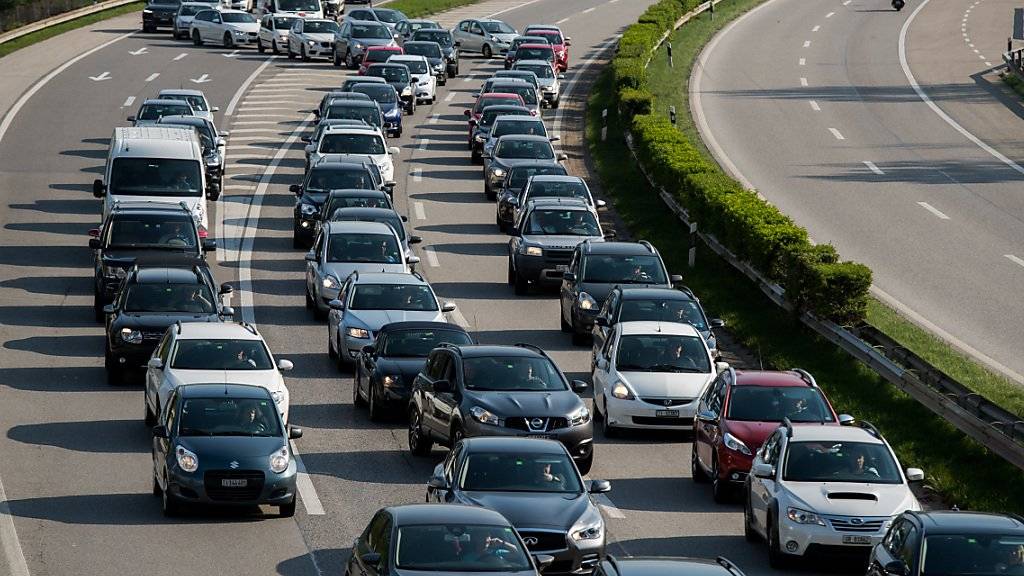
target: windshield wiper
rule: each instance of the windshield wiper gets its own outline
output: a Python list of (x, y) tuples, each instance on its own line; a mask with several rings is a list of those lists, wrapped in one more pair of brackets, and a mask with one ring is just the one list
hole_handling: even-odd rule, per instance
[(616, 369), (622, 371), (642, 371), (647, 370), (650, 368), (634, 364), (620, 364), (622, 363), (616, 365)]
[(179, 435), (184, 436), (213, 436), (213, 433), (197, 429), (183, 428), (179, 431)]
[(693, 368), (689, 368), (668, 364), (656, 364), (648, 367), (648, 371), (667, 372), (700, 372), (700, 370)]

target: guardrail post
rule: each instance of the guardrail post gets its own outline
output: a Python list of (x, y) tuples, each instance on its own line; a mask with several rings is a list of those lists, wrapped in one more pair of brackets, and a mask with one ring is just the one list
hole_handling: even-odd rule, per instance
[(602, 120), (601, 137), (601, 141), (604, 142), (607, 140), (607, 132), (608, 128), (607, 125), (608, 109), (606, 108), (602, 110)]
[(698, 237), (697, 234), (697, 223), (691, 221), (689, 225), (689, 239), (688, 262), (688, 268), (695, 268), (695, 261)]
[(670, 106), (669, 109), (669, 116), (670, 122), (674, 125), (676, 125), (677, 119), (676, 109), (675, 106)]
[(667, 53), (669, 61), (670, 67), (674, 67), (673, 50), (671, 41), (666, 42), (667, 49)]
[(713, 0), (709, 0), (709, 7), (710, 17), (712, 21), (714, 20), (715, 8), (715, 1)]

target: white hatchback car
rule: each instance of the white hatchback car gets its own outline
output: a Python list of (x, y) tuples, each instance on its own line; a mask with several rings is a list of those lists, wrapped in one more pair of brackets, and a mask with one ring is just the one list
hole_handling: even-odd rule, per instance
[(770, 564), (776, 568), (786, 565), (788, 560), (818, 551), (861, 551), (865, 554), (884, 537), (894, 517), (907, 510), (921, 510), (920, 504), (910, 489), (909, 482), (922, 481), (925, 475), (921, 469), (909, 468), (904, 472), (894, 452), (875, 427), (866, 422), (845, 426), (794, 426), (785, 421), (764, 443), (756, 454), (746, 484), (744, 524), (747, 540), (767, 539)]
[(260, 25), (260, 30), (258, 35), (257, 46), (258, 51), (262, 53), (269, 49), (275, 54), (287, 52), (288, 48), (288, 37), (292, 26), (299, 17), (284, 15), (266, 14), (261, 18)]
[(429, 62), (426, 57), (414, 55), (395, 55), (388, 58), (387, 63), (406, 65), (409, 70), (411, 78), (416, 82), (416, 97), (418, 103), (433, 103), (436, 99), (437, 78), (435, 77)]
[(306, 61), (314, 57), (333, 58), (333, 48), (336, 33), (340, 30), (338, 23), (332, 20), (320, 19), (305, 19), (299, 18), (293, 22), (287, 38), (287, 56), (292, 59), (298, 57)]
[(239, 10), (204, 10), (197, 13), (191, 22), (189, 33), (194, 45), (200, 46), (207, 42), (218, 43), (226, 47), (231, 48), (241, 45), (253, 45), (257, 43), (260, 25), (250, 13)]
[(161, 411), (166, 405), (172, 391), (179, 385), (201, 383), (223, 383), (246, 384), (264, 387), (270, 392), (284, 421), (288, 420), (290, 396), (281, 373), (293, 369), (293, 363), (285, 359), (275, 360), (263, 338), (253, 326), (245, 323), (178, 323), (167, 330), (147, 364), (144, 399), (146, 425), (153, 425)]
[(642, 428), (688, 430), (692, 427), (700, 396), (717, 374), (714, 360), (701, 334), (692, 325), (663, 322), (631, 321), (616, 324), (598, 354), (592, 376), (595, 408), (603, 424), (604, 435), (611, 436), (620, 428)]
[(333, 125), (326, 128), (320, 136), (315, 148), (308, 147), (306, 151), (310, 167), (322, 161), (337, 162), (357, 162), (370, 161), (377, 166), (382, 178), (386, 183), (394, 179), (394, 156), (400, 152), (398, 147), (388, 147), (385, 138), (377, 128), (369, 126), (361, 127), (357, 126)]

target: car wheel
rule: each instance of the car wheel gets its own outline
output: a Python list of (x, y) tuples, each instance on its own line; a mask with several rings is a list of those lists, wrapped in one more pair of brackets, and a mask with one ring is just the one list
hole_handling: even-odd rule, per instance
[(768, 520), (768, 549), (769, 565), (775, 569), (783, 569), (789, 566), (788, 558), (781, 549), (780, 538), (777, 525), (773, 518), (774, 514), (770, 514)]
[(619, 434), (619, 430), (614, 426), (609, 423), (609, 419), (607, 413), (607, 408), (605, 404), (605, 409), (602, 413), (601, 422), (601, 427), (602, 435), (606, 438), (616, 438)]
[(729, 487), (726, 482), (720, 478), (718, 467), (718, 458), (716, 454), (712, 454), (712, 460), (711, 479), (713, 500), (717, 503), (721, 504), (729, 502)]
[(294, 516), (296, 508), (296, 497), (293, 497), (288, 503), (278, 506), (279, 516), (283, 518), (289, 518)]
[(487, 44), (484, 44), (484, 45), (481, 52), (484, 58), (487, 59), (491, 59), (493, 55), (491, 47)]
[(123, 369), (111, 355), (108, 350), (105, 354), (105, 368), (107, 383), (112, 386), (117, 386), (123, 383), (124, 378)]
[(368, 383), (368, 408), (370, 420), (376, 422), (382, 421), (385, 415), (383, 407), (378, 399), (379, 395), (376, 386), (371, 382)]
[(290, 41), (287, 50), (287, 57), (290, 61), (291, 60), (295, 59), (295, 55), (292, 51)]
[(280, 54), (280, 50), (277, 45), (277, 41), (273, 40), (271, 42), (271, 49), (272, 53), (276, 55)]
[(471, 155), (471, 163), (475, 165), (479, 165), (483, 164), (483, 160), (482, 155), (476, 148), (471, 146), (472, 150)]
[(293, 249), (300, 249), (305, 247), (304, 243), (298, 234), (297, 230), (293, 230)]
[(593, 463), (594, 455), (592, 450), (591, 453), (585, 458), (576, 462), (578, 468), (581, 475), (585, 475), (589, 473), (592, 467)]
[(527, 280), (521, 275), (517, 271), (513, 270), (514, 276), (514, 293), (519, 296), (527, 295), (529, 291), (529, 284)]
[(433, 443), (432, 439), (423, 434), (421, 415), (415, 406), (410, 407), (408, 435), (408, 441), (411, 454), (415, 456), (426, 456), (430, 453)]
[(487, 199), (494, 202), (497, 198), (497, 192), (492, 188), (485, 183), (485, 194)]
[(691, 452), (691, 478), (696, 483), (705, 483), (708, 481), (708, 477), (699, 463), (696, 446), (696, 442), (694, 442)]
[(355, 62), (350, 50), (347, 50), (344, 61), (347, 68), (351, 70), (356, 68)]
[(150, 409), (148, 401), (146, 401), (146, 397), (144, 393), (144, 422), (145, 426), (150, 427), (155, 426), (157, 419), (157, 415)]
[(192, 38), (194, 46), (202, 46), (203, 44), (200, 33), (199, 34), (198, 30), (194, 30), (192, 34)]
[(590, 334), (579, 332), (574, 326), (572, 334), (572, 343), (577, 346), (584, 346), (590, 343)]
[(353, 398), (352, 402), (354, 406), (361, 406), (365, 404), (364, 400), (360, 392), (361, 384), (360, 372), (357, 368), (355, 371), (355, 378), (353, 378)]
[(560, 313), (560, 328), (562, 332), (567, 333), (574, 331), (571, 325), (564, 319), (564, 315)]
[[(316, 300), (313, 300), (312, 305), (312, 310), (314, 319), (319, 320), (324, 320), (327, 316), (327, 312), (323, 311), (317, 304)], [(340, 355), (341, 350), (339, 346), (338, 350)]]
[(152, 481), (152, 495), (155, 497), (161, 497), (163, 492), (159, 484), (155, 474), (154, 475)]
[(559, 107), (560, 99), (557, 99), (553, 101), (550, 106), (551, 108), (556, 109)]
[(234, 43), (232, 35), (229, 33), (225, 33), (223, 40), (225, 48), (229, 48), (230, 49), (234, 48)]
[(302, 60), (307, 62), (311, 60), (311, 58), (306, 51), (304, 46), (300, 48), (300, 55)]
[(329, 333), (328, 335), (328, 355), (331, 360), (337, 360), (337, 351), (334, 346), (333, 341)]
[(507, 285), (514, 285), (515, 279), (515, 274), (512, 263), (510, 258), (507, 268), (508, 268), (507, 273)]
[(305, 305), (307, 309), (311, 310), (315, 308), (315, 302), (312, 298), (307, 287), (305, 291)]
[(162, 512), (165, 517), (174, 517), (179, 515), (181, 511), (181, 504), (167, 489), (160, 492), (162, 497), (161, 504)]
[(757, 542), (761, 538), (754, 528), (752, 521), (753, 517), (749, 497), (749, 493), (748, 491), (744, 501), (744, 537), (749, 542)]
[(395, 134), (396, 139), (397, 138), (399, 138), (402, 136), (403, 132), (403, 131), (400, 127)]
[(103, 309), (104, 306), (102, 300), (99, 293), (98, 287), (94, 295), (94, 305), (93, 303), (95, 322), (104, 322), (105, 316)]
[(263, 54), (264, 54), (266, 50), (261, 39), (257, 39), (257, 47), (258, 53)]

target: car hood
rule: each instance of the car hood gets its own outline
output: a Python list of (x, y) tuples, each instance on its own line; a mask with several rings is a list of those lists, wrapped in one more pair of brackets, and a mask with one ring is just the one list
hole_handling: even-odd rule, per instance
[(378, 166), (382, 166), (388, 158), (387, 154), (374, 155), (364, 154), (323, 154), (317, 153), (323, 162), (359, 163), (368, 162), (372, 163)]
[(411, 85), (401, 82), (388, 82), (389, 86), (390, 85), (401, 95), (403, 90)]
[(159, 13), (163, 14), (172, 13), (177, 14), (178, 6), (171, 4), (157, 4), (155, 5), (147, 5), (145, 8), (155, 13)]
[(620, 285), (638, 288), (663, 287), (665, 284), (631, 284), (581, 282), (579, 288), (581, 292), (585, 292), (595, 299), (598, 304), (602, 304), (614, 287)]
[(406, 384), (411, 383), (413, 378), (424, 368), (426, 362), (426, 358), (378, 358), (376, 365), (376, 372), (379, 374), (401, 374)]
[(193, 21), (194, 17), (194, 15), (178, 15), (177, 18), (178, 21), (184, 23), (189, 23)]
[(444, 63), (444, 59), (442, 58), (437, 58), (427, 57), (429, 64), (433, 67), (440, 65)]
[[(544, 162), (547, 160), (539, 159), (541, 160), (528, 158), (522, 159), (517, 159), (496, 157), (491, 160), (491, 165), (498, 166), (505, 168), (511, 168), (519, 165), (534, 164), (540, 162)], [(557, 164), (557, 160), (551, 159), (550, 164)]]
[(543, 88), (547, 87), (549, 88), (554, 86), (557, 81), (557, 78), (546, 78), (538, 77), (538, 83), (539, 87)]
[(836, 482), (802, 482), (784, 481), (785, 488), (795, 500), (792, 505), (822, 514), (829, 515), (876, 517), (892, 516), (907, 510), (920, 510), (920, 505), (906, 484), (879, 484)]
[(152, 249), (108, 249), (103, 252), (102, 259), (102, 264), (106, 266), (128, 268), (137, 263), (141, 265), (194, 265), (203, 263), (197, 252), (189, 252), (174, 250)]
[(143, 330), (151, 329), (156, 330), (163, 330), (179, 321), (188, 322), (219, 322), (219, 317), (215, 314), (175, 313), (161, 312), (159, 313), (119, 313), (114, 323), (116, 328), (131, 328)]
[(472, 391), (467, 391), (466, 396), (469, 403), (480, 406), (502, 417), (564, 417), (579, 408), (582, 402), (579, 396), (570, 390), (547, 392), (505, 392), (497, 393), (485, 391), (480, 392)]
[[(227, 469), (232, 461), (236, 461), (243, 465), (239, 468), (251, 468), (254, 464), (259, 470), (269, 466), (269, 456), (287, 444), (283, 436), (272, 437), (224, 436), (180, 436), (176, 439), (178, 444), (194, 452), (198, 457), (200, 465), (205, 469)], [(245, 460), (251, 461), (246, 464)]]
[(604, 241), (602, 236), (557, 235), (531, 235), (529, 236), (523, 236), (523, 241), (533, 245), (551, 249), (563, 249), (570, 250), (574, 249), (577, 245), (586, 240), (593, 242)]
[(406, 264), (400, 263), (366, 263), (344, 262), (327, 263), (324, 267), (326, 273), (336, 276), (339, 280), (344, 280), (353, 272), (357, 271), (362, 273), (375, 272), (407, 272)]
[(439, 311), (412, 311), (390, 310), (346, 310), (347, 325), (361, 324), (368, 329), (374, 331), (378, 330), (385, 325), (396, 322), (417, 321), (445, 322), (444, 314)]
[[(404, 568), (395, 568), (393, 573), (399, 576), (495, 576), (500, 573), (493, 571), (479, 572), (464, 571), (456, 572), (445, 572), (421, 570), (415, 570)], [(530, 570), (518, 571), (500, 571), (501, 576), (538, 576), (538, 572), (531, 568)]]
[(752, 452), (758, 450), (770, 434), (776, 430), (781, 425), (777, 422), (763, 422), (733, 421), (729, 420), (727, 424), (728, 431), (735, 436), (743, 441)]
[(535, 528), (554, 528), (568, 531), (591, 505), (587, 493), (571, 494), (515, 492), (461, 491), (456, 494), (462, 503), (474, 505), (493, 510), (501, 514), (518, 529)]
[(511, 43), (513, 39), (520, 35), (516, 33), (507, 34), (503, 33), (497, 34), (488, 34), (496, 38), (500, 41), (504, 43)]
[(285, 387), (280, 374), (275, 370), (184, 370), (175, 368), (166, 371), (168, 379), (175, 387), (181, 385), (203, 383), (220, 383), (245, 384), (259, 386), (271, 391), (279, 391)]
[(304, 40), (311, 40), (317, 42), (333, 42), (335, 38), (334, 33), (306, 33), (302, 35)]
[(352, 38), (349, 43), (356, 44), (360, 44), (366, 46), (389, 46), (393, 45), (393, 40), (389, 39), (368, 39)]
[(680, 373), (658, 372), (621, 372), (622, 376), (640, 397), (697, 398), (708, 383), (713, 377), (714, 373)]
[(229, 29), (241, 31), (249, 33), (258, 33), (260, 24), (257, 22), (252, 23), (225, 23), (224, 25), (226, 29)]

